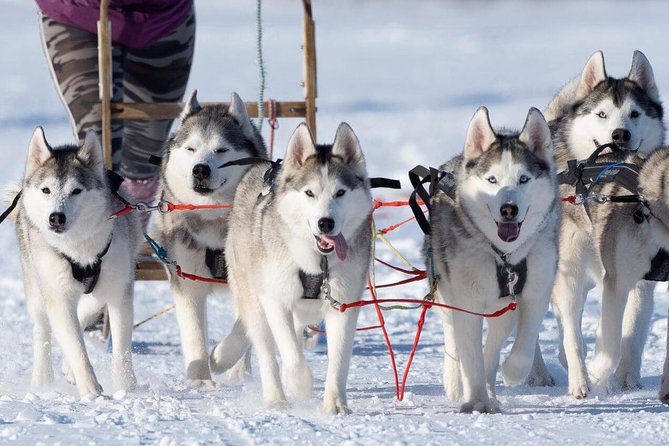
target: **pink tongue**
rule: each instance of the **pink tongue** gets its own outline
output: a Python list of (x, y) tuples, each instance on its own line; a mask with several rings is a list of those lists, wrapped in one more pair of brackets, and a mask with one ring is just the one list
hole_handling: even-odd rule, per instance
[(517, 239), (520, 231), (520, 227), (517, 222), (513, 222), (509, 223), (498, 223), (498, 235), (500, 239), (506, 242), (511, 242)]
[(348, 249), (348, 245), (343, 235), (340, 233), (333, 237), (322, 235), (321, 238), (333, 244), (335, 249), (335, 253), (338, 258), (343, 261), (346, 259)]

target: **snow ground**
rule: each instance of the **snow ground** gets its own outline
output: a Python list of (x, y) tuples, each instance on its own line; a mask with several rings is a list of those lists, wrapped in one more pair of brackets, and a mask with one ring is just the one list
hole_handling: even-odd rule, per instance
[[(396, 402), (386, 349), (379, 331), (358, 334), (349, 381), (350, 416), (332, 417), (319, 413), (326, 354), (322, 345), (307, 354), (316, 378), (315, 397), (279, 411), (262, 404), (258, 377), (245, 384), (229, 384), (219, 377), (216, 391), (197, 392), (186, 388), (174, 313), (140, 326), (134, 336), (136, 373), (142, 386), (136, 393), (126, 395), (110, 386), (109, 357), (98, 340), (87, 340), (93, 364), (110, 398), (82, 401), (60, 375), (51, 392), (36, 394), (30, 393), (31, 325), (25, 306), (13, 225), (5, 223), (0, 230), (0, 441), (15, 444), (417, 444), (517, 444), (576, 443), (665, 444), (669, 409), (656, 398), (664, 358), (669, 300), (665, 285), (659, 285), (642, 371), (644, 390), (577, 401), (567, 396), (567, 375), (557, 361), (557, 329), (552, 313), (547, 314), (541, 338), (549, 368), (557, 379), (556, 388), (505, 387), (498, 381), (503, 415), (462, 415), (444, 396), (441, 383), (442, 333), (437, 314), (429, 314), (403, 402)], [(370, 175), (406, 179), (406, 171), (416, 164), (437, 165), (461, 149), (466, 125), (477, 106), (488, 105), (494, 126), (520, 127), (530, 106), (544, 108), (555, 91), (580, 71), (588, 57), (597, 49), (604, 50), (609, 73), (620, 77), (628, 71), (633, 49), (642, 49), (652, 63), (661, 94), (666, 97), (669, 62), (666, 58), (666, 25), (669, 4), (648, 1), (620, 2), (350, 1), (314, 2), (319, 70), (318, 128), (321, 141), (330, 140), (339, 121), (347, 120), (358, 133), (368, 159)], [(0, 35), (2, 39), (0, 81), (0, 170), (4, 183), (20, 178), (29, 138), (35, 126), (43, 125), (51, 143), (71, 142), (72, 135), (63, 109), (52, 85), (41, 51), (34, 4), (25, 0), (4, 0), (0, 6)], [(198, 88), (201, 100), (226, 100), (233, 89), (249, 101), (257, 95), (254, 2), (235, 0), (220, 2), (198, 1), (198, 38), (191, 88)], [(297, 1), (276, 0), (263, 4), (268, 97), (291, 99), (301, 97), (300, 27), (301, 9)], [(389, 331), (403, 369), (412, 343), (418, 312), (386, 312)], [(172, 303), (166, 283), (143, 282), (136, 285), (136, 320), (140, 320)], [(231, 306), (226, 295), (210, 299), (210, 342), (221, 339), (231, 325)], [(390, 237), (411, 261), (419, 265), (420, 232), (412, 223)], [(592, 348), (599, 306), (594, 295), (587, 305), (583, 328), (588, 344)], [(424, 283), (385, 292), (383, 296), (418, 297), (426, 292)], [(281, 153), (296, 121), (285, 120), (277, 133), (277, 153)], [(393, 223), (409, 215), (407, 209), (379, 213), (380, 225)], [(364, 310), (359, 326), (375, 324), (374, 311)], [(398, 277), (379, 267), (379, 283)], [(394, 198), (407, 195), (379, 192), (379, 197)]]

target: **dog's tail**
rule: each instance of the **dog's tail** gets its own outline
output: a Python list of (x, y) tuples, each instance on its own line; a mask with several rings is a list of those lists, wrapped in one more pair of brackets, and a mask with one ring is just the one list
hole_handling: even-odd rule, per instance
[(210, 367), (212, 372), (216, 374), (220, 374), (230, 369), (239, 362), (251, 346), (251, 342), (247, 335), (244, 327), (240, 319), (236, 319), (232, 329), (225, 339), (217, 344), (212, 351), (210, 357)]
[(3, 188), (1, 193), (2, 197), (2, 209), (0, 209), (0, 214), (5, 212), (9, 212), (8, 216), (14, 222), (16, 218), (16, 211), (9, 210), (18, 203), (18, 198), (21, 192), (22, 188), (22, 184), (18, 182), (8, 184)]

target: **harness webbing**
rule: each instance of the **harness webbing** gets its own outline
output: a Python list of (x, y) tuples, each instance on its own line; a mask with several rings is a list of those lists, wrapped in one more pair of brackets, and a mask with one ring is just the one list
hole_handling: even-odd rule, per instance
[(101, 270), (102, 259), (107, 253), (111, 244), (112, 240), (111, 237), (106, 246), (96, 257), (96, 261), (89, 265), (82, 265), (63, 253), (60, 253), (62, 257), (66, 259), (70, 264), (73, 278), (84, 285), (85, 289), (83, 294), (90, 294), (94, 289), (98, 281)]

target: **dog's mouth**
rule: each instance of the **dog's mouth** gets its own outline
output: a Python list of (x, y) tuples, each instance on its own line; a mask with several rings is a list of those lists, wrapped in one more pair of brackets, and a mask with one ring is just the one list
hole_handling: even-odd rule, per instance
[(515, 241), (519, 236), (521, 228), (523, 222), (513, 221), (507, 222), (496, 222), (497, 226), (497, 233), (499, 238), (503, 241), (509, 243)]
[(193, 185), (193, 190), (199, 194), (202, 195), (208, 195), (216, 191), (216, 190), (221, 188), (227, 181), (227, 179), (224, 179), (221, 184), (218, 188), (210, 188), (211, 184), (208, 182), (204, 183), (206, 182), (197, 183)]
[(335, 236), (323, 235), (314, 235), (316, 247), (321, 254), (326, 255), (335, 252), (336, 256), (343, 262), (346, 258), (348, 250), (348, 245), (344, 236), (340, 233)]

